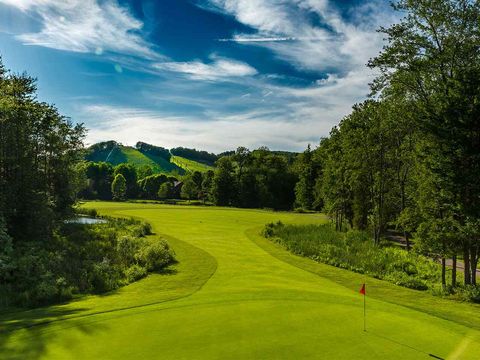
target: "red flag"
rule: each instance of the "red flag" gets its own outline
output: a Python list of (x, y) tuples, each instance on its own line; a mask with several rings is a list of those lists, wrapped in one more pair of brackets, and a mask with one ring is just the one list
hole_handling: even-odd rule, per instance
[(366, 293), (365, 282), (362, 286), (362, 287), (359, 292), (360, 292), (360, 294), (366, 295)]

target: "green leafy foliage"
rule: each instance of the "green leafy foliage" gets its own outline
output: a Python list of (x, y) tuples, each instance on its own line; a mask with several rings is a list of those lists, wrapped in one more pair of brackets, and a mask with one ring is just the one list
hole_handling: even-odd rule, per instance
[(33, 242), (26, 244), (24, 248), (18, 249), (8, 272), (12, 301), (23, 306), (33, 306), (66, 300), (77, 294), (108, 292), (144, 277), (151, 271), (159, 271), (174, 261), (174, 255), (165, 240), (151, 235), (151, 225), (134, 220), (109, 218), (107, 223), (88, 225), (69, 223), (64, 225), (60, 233), (46, 247)]
[(166, 175), (162, 174), (156, 174), (154, 175), (148, 176), (138, 182), (138, 186), (140, 190), (140, 197), (148, 199), (156, 199), (161, 185), (167, 182), (170, 182)]
[(169, 181), (168, 181), (160, 185), (158, 192), (158, 198), (162, 200), (173, 198), (174, 194), (174, 188), (173, 184)]
[(397, 285), (419, 290), (426, 290), (440, 281), (440, 266), (429, 259), (414, 253), (391, 247), (376, 246), (369, 235), (362, 231), (351, 231), (344, 233), (336, 231), (330, 224), (322, 225), (285, 225), (280, 222), (266, 225), (263, 231), (263, 235), (280, 244), (293, 253), (310, 258), (317, 261), (389, 281)]
[(125, 178), (122, 174), (118, 173), (115, 177), (113, 182), (112, 183), (112, 191), (113, 199), (116, 200), (123, 200), (126, 198), (127, 190), (127, 184)]
[(169, 150), (162, 147), (160, 147), (141, 142), (137, 142), (136, 146), (135, 146), (137, 150), (138, 150), (142, 153), (148, 156), (159, 157), (160, 157), (168, 161), (170, 161), (171, 157), (171, 154)]
[(125, 181), (126, 188), (125, 195), (126, 198), (131, 198), (136, 197), (138, 193), (137, 180), (138, 177), (137, 172), (137, 168), (131, 164), (124, 164), (122, 163), (115, 167), (114, 172), (114, 178), (120, 174), (124, 177)]
[[(261, 148), (251, 152), (247, 149), (240, 147), (233, 156), (223, 156), (217, 162), (217, 166), (212, 180), (211, 197), (216, 205), (227, 206), (236, 206), (248, 208), (256, 208), (291, 209), (294, 201), (294, 188), (297, 178), (286, 157), (282, 155), (277, 155), (266, 148)], [(203, 189), (208, 194), (209, 190)]]
[(160, 240), (149, 243), (139, 248), (135, 255), (135, 258), (140, 266), (143, 266), (147, 271), (151, 271), (160, 270), (172, 262), (174, 258), (173, 253), (169, 246), (167, 242), (163, 240)]

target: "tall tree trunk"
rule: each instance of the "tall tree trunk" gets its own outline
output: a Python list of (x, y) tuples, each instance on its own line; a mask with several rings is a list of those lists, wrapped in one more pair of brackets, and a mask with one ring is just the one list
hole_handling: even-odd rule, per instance
[(446, 260), (444, 256), (442, 255), (441, 261), (442, 267), (442, 287), (445, 291), (446, 287)]
[(442, 239), (442, 256), (441, 260), (442, 264), (442, 287), (445, 291), (446, 287), (446, 260), (445, 256), (446, 252), (446, 243), (445, 239)]
[(471, 271), (469, 270), (470, 268), (470, 256), (468, 248), (465, 244), (464, 247), (464, 252), (463, 250), (464, 255), (463, 257), (464, 265), (464, 285), (470, 285), (471, 283)]
[(457, 269), (457, 256), (455, 253), (452, 257), (452, 276), (451, 283), (452, 287), (456, 287), (456, 283)]
[[(343, 219), (343, 213), (344, 215), (343, 209), (341, 213), (340, 212), (340, 217), (339, 230), (342, 231)], [(344, 209), (344, 206), (343, 207)]]
[(473, 248), (471, 251), (470, 268), (471, 266), (471, 284), (473, 285), (477, 285), (477, 271), (478, 257), (475, 250)]

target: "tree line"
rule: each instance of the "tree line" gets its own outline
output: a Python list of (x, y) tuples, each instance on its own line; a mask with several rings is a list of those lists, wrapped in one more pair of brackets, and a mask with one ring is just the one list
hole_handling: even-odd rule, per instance
[(359, 229), (370, 229), (377, 244), (388, 228), (394, 227), (402, 232), (409, 248), (411, 236), (415, 238), (416, 247), (421, 251), (440, 256), (442, 263), (442, 284), (446, 287), (446, 259), (451, 257), (453, 265), (451, 286), (456, 286), (456, 263), (459, 256), (464, 262), (464, 285), (475, 285), (477, 281), (476, 271), (480, 254), (480, 108), (480, 8), (477, 2), (462, 0), (448, 1), (405, 0), (394, 3), (394, 9), (405, 14), (401, 22), (379, 30), (386, 36), (386, 45), (378, 56), (370, 60), (368, 65), (380, 74), (371, 85), (372, 98), (355, 106), (352, 112), (339, 123), (314, 151), (307, 149), (301, 157), (302, 164), (297, 187), (297, 201), (306, 209), (322, 209), (331, 214), (339, 230), (346, 225)]
[(293, 167), (286, 156), (276, 154), (266, 148), (262, 148), (252, 151), (245, 148), (240, 148), (230, 156), (224, 156), (217, 161), (215, 170), (204, 172), (195, 171), (182, 176), (170, 176), (163, 174), (154, 174), (152, 168), (147, 165), (138, 168), (131, 164), (120, 164), (116, 166), (102, 162), (82, 162), (77, 165), (81, 186), (79, 197), (87, 199), (117, 200), (134, 199), (145, 199), (156, 200), (177, 199), (198, 200), (221, 206), (233, 206), (251, 208), (270, 208), (287, 210), (291, 209), (295, 198), (294, 187), (297, 179)]

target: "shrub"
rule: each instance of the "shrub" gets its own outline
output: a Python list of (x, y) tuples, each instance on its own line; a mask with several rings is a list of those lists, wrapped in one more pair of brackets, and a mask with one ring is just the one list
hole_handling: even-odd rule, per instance
[(96, 217), (98, 216), (98, 213), (96, 209), (89, 209), (81, 208), (77, 208), (76, 207), (75, 212), (80, 215), (84, 215), (95, 218)]
[(135, 257), (139, 264), (145, 267), (149, 271), (159, 270), (168, 265), (172, 262), (174, 258), (173, 253), (169, 247), (168, 243), (162, 239), (156, 239), (149, 244), (139, 249)]
[(117, 240), (116, 249), (120, 262), (125, 265), (129, 266), (135, 262), (135, 255), (141, 246), (140, 241), (136, 238), (132, 236), (127, 235), (121, 237)]
[(116, 289), (119, 285), (119, 278), (118, 274), (115, 269), (107, 258), (104, 258), (102, 262), (94, 264), (93, 267), (90, 281), (93, 287), (93, 291), (97, 293), (101, 293), (110, 291)]
[(280, 221), (276, 222), (278, 223), (270, 223), (266, 225), (265, 226), (262, 232), (263, 236), (268, 238), (273, 236), (273, 235), (275, 232), (276, 228), (282, 227), (283, 225), (284, 224)]
[(375, 246), (368, 233), (361, 231), (351, 230), (345, 233), (338, 232), (330, 225), (284, 225), (280, 223), (272, 223), (266, 225), (263, 230), (263, 235), (280, 244), (293, 253), (310, 258), (316, 261), (357, 272), (366, 274), (379, 279), (384, 279), (401, 286), (419, 290), (429, 289), (429, 285), (439, 281), (440, 273), (439, 265), (420, 255), (395, 248)]
[(133, 233), (132, 235), (136, 237), (142, 237), (153, 234), (152, 233), (152, 228), (150, 224), (148, 223), (142, 223), (144, 222), (137, 224), (133, 227), (132, 232)]
[(139, 266), (141, 265), (134, 264), (125, 270), (125, 277), (127, 282), (130, 283), (134, 282), (143, 278), (147, 275), (147, 270), (143, 267)]
[(428, 288), (425, 282), (415, 277), (410, 276), (404, 272), (399, 271), (395, 271), (387, 274), (385, 279), (397, 285), (417, 290), (427, 290)]
[(480, 303), (480, 285), (475, 286), (473, 285), (469, 285), (462, 287), (458, 288), (458, 292), (459, 292), (462, 299), (468, 301), (474, 302), (476, 303)]
[(60, 292), (56, 282), (52, 273), (48, 271), (41, 279), (37, 284), (34, 289), (34, 294), (36, 302), (40, 303), (44, 303), (51, 299), (58, 297)]
[[(113, 290), (121, 286), (135, 281), (147, 275), (148, 271), (158, 270), (174, 261), (173, 253), (165, 241), (146, 237), (152, 233), (151, 225), (132, 219), (109, 218), (108, 223), (85, 225), (70, 223), (63, 224), (53, 237), (44, 242), (21, 243), (13, 251), (10, 245), (11, 241), (0, 224), (0, 246), (0, 269), (0, 306), (19, 304), (26, 306), (42, 305), (70, 298), (77, 293), (101, 293)], [(15, 262), (10, 261), (11, 258), (15, 258)]]

